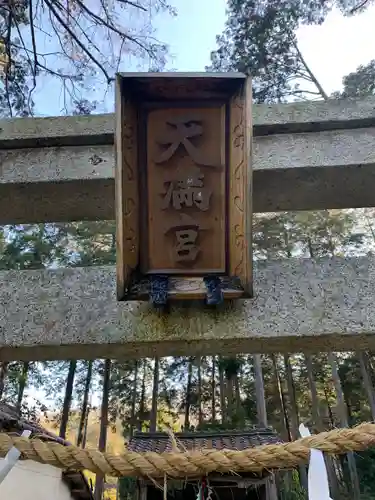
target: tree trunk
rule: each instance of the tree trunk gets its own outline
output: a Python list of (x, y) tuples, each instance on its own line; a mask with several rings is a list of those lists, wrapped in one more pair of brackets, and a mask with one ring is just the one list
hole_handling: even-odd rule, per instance
[(215, 365), (216, 361), (216, 357), (212, 355), (212, 363), (211, 384), (211, 419), (213, 423), (216, 421), (216, 375), (215, 370), (216, 366)]
[(188, 363), (188, 374), (186, 390), (185, 397), (185, 408), (184, 427), (184, 431), (188, 431), (190, 427), (190, 412), (191, 400), (192, 378), (192, 358), (189, 358)]
[(267, 427), (267, 415), (266, 410), (265, 397), (263, 377), (261, 359), (261, 355), (256, 353), (253, 357), (254, 368), (255, 380), (256, 398), (257, 416), (258, 424), (262, 427)]
[(92, 374), (92, 367), (93, 363), (91, 360), (88, 362), (87, 373), (85, 383), (84, 393), (83, 398), (79, 424), (77, 436), (77, 441), (76, 445), (80, 447), (83, 442), (83, 438), (85, 425), (87, 420), (88, 406), (90, 388), (91, 384)]
[(201, 427), (203, 423), (202, 399), (202, 378), (201, 369), (202, 371), (201, 364), (201, 357), (197, 357), (197, 380), (198, 384), (197, 391), (198, 416), (198, 426)]
[(275, 355), (272, 355), (272, 360), (274, 371), (274, 375), (277, 388), (278, 401), (283, 417), (284, 436), (282, 437), (286, 440), (291, 441), (291, 435), (289, 423), (289, 419), (287, 414), (287, 410), (285, 404), (285, 396), (283, 392), (280, 378), (279, 371), (277, 365), (277, 360)]
[(59, 435), (62, 439), (66, 439), (66, 434), (70, 411), (72, 399), (73, 388), (77, 362), (75, 361), (70, 361), (69, 366), (68, 374), (67, 376), (65, 393), (62, 412), (60, 428)]
[[(336, 356), (332, 353), (328, 353), (328, 360), (331, 367), (332, 375), (332, 379), (334, 384), (340, 417), (341, 427), (348, 427), (348, 423), (347, 408), (345, 401), (340, 378), (338, 372)], [(354, 500), (360, 500), (360, 493), (359, 480), (355, 460), (354, 453), (350, 451), (347, 455), (350, 478), (351, 489), (353, 494)]]
[(293, 441), (299, 438), (299, 419), (297, 403), (296, 404), (295, 390), (293, 378), (293, 373), (292, 369), (288, 355), (284, 355), (284, 361), (286, 372), (286, 377), (291, 414), (291, 428)]
[[(101, 415), (100, 428), (98, 450), (104, 452), (106, 448), (107, 435), (108, 421), (108, 408), (110, 384), (111, 360), (106, 359), (104, 363), (103, 388), (102, 400), (101, 409)], [(101, 474), (97, 474), (96, 477), (94, 497), (95, 500), (101, 500), (103, 495), (105, 475)]]
[(375, 402), (374, 387), (370, 376), (368, 372), (368, 366), (367, 357), (364, 352), (356, 352), (357, 356), (359, 360), (362, 379), (363, 379), (364, 386), (366, 390), (371, 411), (372, 421), (375, 421)]
[(133, 386), (132, 397), (131, 412), (130, 421), (129, 432), (129, 436), (131, 439), (132, 435), (133, 437), (136, 412), (137, 393), (138, 375), (138, 362), (139, 361), (135, 360), (134, 365), (134, 377)]
[(146, 388), (146, 364), (147, 362), (145, 358), (143, 361), (143, 365), (142, 380), (141, 389), (140, 406), (139, 411), (138, 426), (137, 426), (139, 431), (142, 431), (143, 424), (144, 422), (144, 418), (146, 407), (145, 408)]
[(22, 365), (22, 371), (19, 380), (19, 384), (18, 391), (16, 408), (19, 413), (21, 412), (22, 402), (27, 382), (29, 367), (30, 366), (29, 362), (24, 362)]
[(305, 363), (306, 367), (309, 386), (311, 397), (312, 407), (312, 411), (314, 422), (320, 432), (324, 430), (323, 422), (320, 414), (318, 393), (317, 390), (313, 373), (313, 364), (312, 359), (310, 355), (305, 355)]
[(233, 423), (234, 409), (234, 379), (232, 375), (226, 375), (225, 381), (226, 397), (227, 405), (226, 407), (227, 421)]
[[(320, 412), (320, 407), (318, 394), (314, 376), (314, 372), (312, 359), (310, 355), (305, 355), (305, 361), (307, 372), (309, 387), (311, 395), (312, 411), (314, 422), (319, 432), (323, 432), (325, 430), (322, 418)], [(331, 496), (333, 500), (339, 500), (339, 487), (335, 470), (333, 457), (325, 456), (325, 461), (330, 484), (331, 488)]]
[(91, 405), (92, 404), (88, 405), (86, 415), (83, 431), (82, 445), (81, 446), (83, 449), (86, 448), (87, 436), (88, 426), (90, 409)]
[(335, 420), (329, 400), (328, 394), (326, 388), (324, 388), (324, 393), (327, 406), (328, 414), (331, 428), (334, 428), (335, 426)]
[(0, 368), (0, 399), (2, 399), (5, 387), (5, 382), (7, 374), (9, 362), (5, 362), (5, 361), (1, 363)]
[[(292, 441), (289, 419), (287, 411), (286, 400), (285, 396), (278, 367), (278, 361), (276, 355), (272, 355), (272, 360), (274, 371), (275, 380), (278, 392), (279, 405), (281, 409), (283, 418), (284, 428), (284, 435), (283, 437), (285, 441)], [(286, 488), (287, 492), (292, 489), (293, 481), (293, 475), (291, 471), (288, 471), (284, 476), (284, 485), (280, 485), (279, 488), (281, 491)]]
[(240, 415), (241, 413), (241, 404), (240, 385), (240, 381), (238, 371), (234, 376), (235, 397), (236, 403), (236, 409), (237, 415)]
[(298, 46), (297, 42), (295, 42), (294, 45), (301, 62), (305, 68), (305, 69), (311, 80), (315, 85), (319, 92), (321, 96), (324, 100), (328, 100), (329, 98), (328, 94), (325, 91), (320, 83), (317, 79), (308, 65), (302, 54), (299, 49)]
[[(299, 422), (298, 407), (296, 401), (295, 389), (294, 384), (293, 377), (293, 373), (292, 369), (288, 355), (284, 355), (284, 361), (286, 372), (286, 376), (289, 399), (290, 403), (291, 417), (291, 426), (292, 438), (295, 440), (300, 437), (299, 430)], [(301, 465), (299, 468), (299, 472), (301, 485), (305, 488), (306, 492), (308, 487), (306, 466)]]
[(367, 361), (367, 365), (369, 376), (370, 374), (370, 379), (374, 387), (375, 383), (375, 377), (373, 359), (373, 354), (371, 351), (367, 351), (366, 357)]
[[(263, 377), (262, 369), (261, 354), (254, 354), (253, 358), (255, 379), (256, 397), (257, 415), (258, 425), (262, 427), (267, 427), (268, 424), (267, 417)], [(277, 500), (278, 496), (276, 485), (273, 475), (266, 481), (266, 496), (267, 500)]]
[(155, 358), (154, 363), (153, 381), (152, 404), (151, 412), (150, 427), (150, 432), (156, 432), (157, 424), (157, 408), (159, 388), (159, 358)]
[(225, 390), (224, 373), (221, 361), (219, 357), (219, 380), (220, 400), (221, 422), (223, 425), (226, 421), (226, 416), (227, 414), (225, 396)]

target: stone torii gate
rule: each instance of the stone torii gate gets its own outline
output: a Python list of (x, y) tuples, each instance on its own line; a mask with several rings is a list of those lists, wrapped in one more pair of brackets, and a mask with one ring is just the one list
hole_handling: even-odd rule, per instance
[[(248, 352), (280, 352), (366, 349), (375, 347), (375, 291), (373, 285), (375, 277), (375, 259), (371, 257), (309, 260), (291, 260), (257, 263), (254, 268), (254, 298), (243, 301), (235, 314), (214, 329), (203, 316), (200, 328), (193, 328), (172, 311), (169, 322), (156, 322), (156, 313), (146, 304), (118, 302), (116, 296), (116, 270), (110, 267), (77, 268), (42, 271), (6, 271), (0, 273), (0, 360), (28, 360), (110, 358)], [(375, 98), (365, 100), (316, 102), (253, 106), (253, 205), (256, 212), (366, 207), (374, 206), (375, 164)], [(114, 131), (115, 119), (113, 114), (76, 117), (6, 119), (0, 121), (0, 224), (114, 219)]]

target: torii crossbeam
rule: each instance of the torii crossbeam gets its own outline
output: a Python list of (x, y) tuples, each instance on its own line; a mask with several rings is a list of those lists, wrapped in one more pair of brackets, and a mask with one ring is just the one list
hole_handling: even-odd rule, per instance
[[(66, 269), (46, 271), (10, 271), (0, 273), (0, 360), (23, 359), (27, 360), (108, 357), (136, 357), (174, 354), (297, 351), (311, 351), (374, 348), (375, 326), (373, 279), (375, 275), (375, 260), (371, 257), (345, 259), (322, 259), (318, 261), (297, 261), (265, 262), (254, 267), (254, 299), (247, 299), (232, 310), (228, 321), (218, 325), (207, 311), (201, 311), (200, 328), (193, 328), (193, 321), (183, 322), (179, 310), (173, 309), (169, 317), (157, 323), (155, 311), (146, 304), (117, 303), (115, 270), (111, 268)], [(375, 98), (364, 100), (253, 106), (253, 205), (256, 212), (287, 210), (364, 207), (373, 205), (375, 172)], [(7, 223), (111, 219), (115, 217), (114, 198), (114, 115), (84, 117), (0, 120), (0, 223)]]

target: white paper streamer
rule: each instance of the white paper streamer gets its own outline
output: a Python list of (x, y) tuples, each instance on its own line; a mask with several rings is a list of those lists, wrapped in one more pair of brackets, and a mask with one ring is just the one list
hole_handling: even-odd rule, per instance
[[(308, 473), (308, 500), (331, 500), (329, 492), (329, 485), (327, 472), (323, 454), (320, 450), (312, 449), (310, 451), (310, 459)], [(301, 437), (307, 437), (311, 435), (309, 429), (304, 424), (300, 424), (299, 429)]]
[[(16, 448), (12, 447), (4, 459), (0, 464), (0, 485), (12, 469), (18, 460), (20, 456), (21, 452)], [(24, 430), (21, 436), (28, 438), (31, 434), (31, 430)]]

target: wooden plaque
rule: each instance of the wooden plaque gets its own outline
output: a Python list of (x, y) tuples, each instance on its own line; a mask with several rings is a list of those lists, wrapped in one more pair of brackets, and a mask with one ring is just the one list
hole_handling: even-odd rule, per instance
[(118, 75), (116, 87), (116, 212), (117, 234), (117, 295), (119, 300), (149, 300), (150, 281), (161, 275), (168, 278), (168, 299), (204, 299), (206, 293), (204, 278), (213, 276), (220, 281), (225, 298), (252, 297), (252, 264), (251, 241), (252, 206), (251, 144), (251, 80), (242, 74), (224, 74), (134, 73)]

